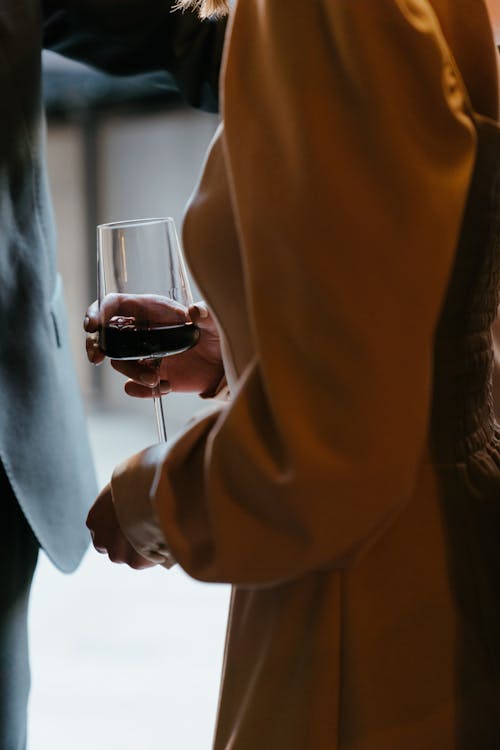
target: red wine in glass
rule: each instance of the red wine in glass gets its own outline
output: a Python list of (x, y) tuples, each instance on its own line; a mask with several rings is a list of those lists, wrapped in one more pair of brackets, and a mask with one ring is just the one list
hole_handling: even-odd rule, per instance
[(136, 325), (134, 319), (129, 319), (130, 322), (125, 322), (123, 317), (115, 317), (101, 328), (99, 340), (100, 348), (109, 358), (131, 360), (167, 356), (183, 352), (195, 345), (199, 337), (199, 329), (191, 323), (187, 323), (168, 326), (161, 326), (147, 327)]

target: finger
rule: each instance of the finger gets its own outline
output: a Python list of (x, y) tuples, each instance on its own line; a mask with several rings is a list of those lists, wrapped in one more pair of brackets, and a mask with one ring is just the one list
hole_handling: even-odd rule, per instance
[(191, 322), (197, 325), (200, 330), (205, 330), (211, 333), (217, 333), (217, 324), (207, 305), (204, 301), (199, 301), (189, 307), (188, 312)]
[(99, 327), (99, 309), (98, 302), (96, 299), (88, 308), (84, 320), (83, 328), (89, 333), (93, 333), (97, 331)]
[(117, 315), (134, 317), (137, 322), (150, 325), (154, 324), (171, 325), (185, 322), (188, 317), (186, 308), (176, 301), (164, 296), (151, 294), (137, 295), (113, 294), (105, 295), (100, 305), (99, 314), (101, 325)]
[(108, 554), (107, 545), (104, 539), (100, 535), (100, 534), (93, 529), (90, 522), (88, 518), (86, 524), (89, 529), (90, 534), (93, 546), (96, 551), (100, 554)]
[(188, 313), (191, 321), (197, 324), (201, 327), (203, 325), (203, 321), (210, 319), (210, 313), (208, 307), (204, 301), (200, 301), (188, 307)]
[(94, 548), (98, 553), (103, 554), (106, 552), (106, 549), (102, 546), (98, 542), (95, 537), (95, 531), (91, 528), (89, 524), (89, 520), (87, 518), (86, 525), (90, 534), (92, 543), (94, 547)]
[(110, 561), (115, 564), (125, 564), (126, 562), (125, 556), (123, 552), (114, 547), (110, 550), (108, 550), (108, 556)]
[(130, 552), (130, 553), (126, 561), (126, 564), (133, 569), (138, 570), (142, 570), (147, 569), (153, 567), (157, 564), (145, 558), (134, 550)]
[[(124, 385), (124, 389), (127, 395), (137, 398), (152, 398), (158, 395), (158, 387), (150, 388), (139, 384), (132, 380), (128, 380)], [(166, 395), (172, 391), (169, 381), (161, 381), (159, 385), (159, 392), (161, 396)]]
[(86, 337), (86, 341), (85, 341), (87, 357), (90, 362), (95, 365), (99, 364), (106, 358), (99, 346), (98, 336), (94, 334), (91, 334)]
[(139, 363), (135, 361), (111, 360), (112, 367), (118, 372), (131, 380), (150, 388), (155, 387), (159, 382), (160, 378), (158, 368), (145, 363)]
[(128, 564), (131, 557), (138, 555), (130, 543), (121, 530), (117, 529), (113, 537), (111, 542), (108, 546), (108, 556), (111, 562), (118, 564)]

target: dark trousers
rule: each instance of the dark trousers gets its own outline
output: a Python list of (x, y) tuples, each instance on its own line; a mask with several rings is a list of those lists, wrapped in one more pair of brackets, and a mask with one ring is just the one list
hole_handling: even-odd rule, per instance
[(27, 706), (30, 684), (30, 675), (28, 649), (27, 621), (29, 594), (38, 554), (38, 543), (16, 501), (0, 462), (0, 516), (2, 527), (2, 540), (0, 544), (0, 750), (25, 750), (27, 730)]

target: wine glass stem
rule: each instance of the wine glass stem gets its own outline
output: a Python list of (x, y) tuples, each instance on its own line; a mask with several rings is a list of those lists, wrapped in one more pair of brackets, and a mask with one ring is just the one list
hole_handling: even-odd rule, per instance
[[(153, 391), (153, 400), (155, 411), (157, 430), (158, 438), (159, 442), (167, 442), (166, 421), (161, 393), (160, 382), (158, 384)], [(151, 363), (155, 369), (159, 372), (162, 359), (160, 358), (153, 358)]]
[(167, 442), (167, 437), (164, 411), (162, 398), (159, 392), (159, 386), (157, 390), (157, 395), (154, 396), (153, 399), (155, 410), (157, 430), (159, 442)]

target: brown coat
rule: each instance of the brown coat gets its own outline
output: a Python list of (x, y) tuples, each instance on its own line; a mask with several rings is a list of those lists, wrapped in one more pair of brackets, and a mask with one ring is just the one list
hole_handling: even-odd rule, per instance
[[(494, 47), (482, 0), (239, 0), (233, 16), (223, 82), (223, 124), (214, 141), (185, 222), (184, 239), (191, 268), (221, 326), (231, 401), (198, 420), (170, 446), (152, 448), (130, 461), (114, 479), (115, 503), (134, 486), (153, 500), (166, 539), (183, 569), (200, 580), (232, 582), (233, 589), (216, 750), (493, 750), (492, 737), (500, 737), (500, 707), (485, 712), (486, 730), (476, 744), (467, 744), (457, 728), (460, 709), (457, 684), (458, 605), (451, 584), (439, 472), (430, 456), (429, 434), (433, 395), (434, 337), (450, 279), (477, 152), (476, 110), (493, 119), (498, 111)], [(500, 473), (500, 452), (491, 472)]]

